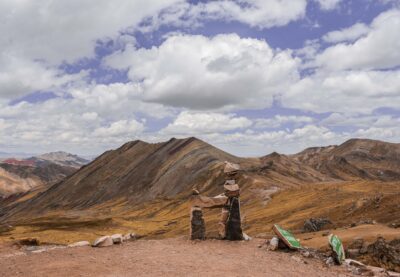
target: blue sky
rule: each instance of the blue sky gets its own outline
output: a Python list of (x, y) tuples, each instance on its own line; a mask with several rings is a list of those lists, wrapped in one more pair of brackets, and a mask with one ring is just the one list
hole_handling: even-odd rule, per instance
[(60, 150), (86, 155), (96, 155), (130, 140), (140, 139), (150, 142), (166, 141), (171, 137), (196, 136), (231, 153), (242, 156), (259, 156), (271, 152), (294, 153), (310, 146), (338, 144), (350, 138), (358, 137), (400, 142), (400, 0), (369, 0), (288, 0), (194, 1), (172, 0), (130, 1), (93, 1), (7, 0), (0, 3), (1, 32), (0, 47), (0, 151), (37, 153)]

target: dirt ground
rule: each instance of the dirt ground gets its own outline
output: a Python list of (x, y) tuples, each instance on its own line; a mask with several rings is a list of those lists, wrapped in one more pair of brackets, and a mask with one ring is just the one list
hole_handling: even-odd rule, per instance
[(31, 277), (40, 276), (139, 276), (284, 276), (352, 276), (345, 267), (335, 266), (329, 268), (320, 260), (302, 257), (299, 253), (274, 252), (258, 247), (264, 240), (256, 239), (249, 242), (232, 242), (212, 240), (193, 242), (183, 238), (178, 238), (159, 240), (140, 240), (104, 248), (80, 247), (55, 249), (40, 253), (36, 253), (4, 244), (0, 246), (0, 276), (27, 276)]

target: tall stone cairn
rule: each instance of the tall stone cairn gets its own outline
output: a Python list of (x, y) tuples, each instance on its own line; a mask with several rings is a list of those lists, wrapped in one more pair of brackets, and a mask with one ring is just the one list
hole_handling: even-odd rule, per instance
[(226, 226), (226, 239), (229, 240), (243, 240), (243, 234), (241, 226), (240, 204), (240, 201), (238, 197), (232, 197), (230, 200), (229, 211), (229, 215)]

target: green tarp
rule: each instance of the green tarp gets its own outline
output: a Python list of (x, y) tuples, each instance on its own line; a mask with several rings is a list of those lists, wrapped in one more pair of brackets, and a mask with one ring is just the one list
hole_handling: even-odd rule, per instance
[(273, 226), (273, 230), (279, 238), (280, 239), (291, 249), (301, 249), (302, 247), (299, 241), (288, 231), (280, 227), (280, 226), (276, 224)]
[(328, 238), (330, 246), (331, 246), (332, 250), (336, 253), (337, 261), (340, 265), (345, 260), (345, 256), (344, 249), (343, 245), (340, 239), (335, 235), (331, 234)]

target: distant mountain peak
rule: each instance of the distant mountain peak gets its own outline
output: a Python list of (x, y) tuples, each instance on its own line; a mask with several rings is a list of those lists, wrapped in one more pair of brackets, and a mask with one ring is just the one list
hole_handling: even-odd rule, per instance
[(68, 166), (78, 168), (88, 163), (89, 161), (77, 155), (65, 152), (66, 151), (54, 151), (56, 152), (51, 152), (40, 155), (33, 157), (32, 158), (32, 159), (42, 161), (52, 162), (53, 163), (64, 166)]

